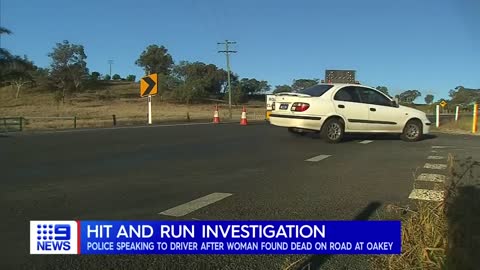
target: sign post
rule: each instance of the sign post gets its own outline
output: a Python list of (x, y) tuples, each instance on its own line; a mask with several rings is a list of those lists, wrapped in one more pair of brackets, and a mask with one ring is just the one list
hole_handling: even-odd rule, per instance
[(436, 125), (437, 129), (439, 127), (440, 109), (440, 105), (436, 105)]
[(147, 97), (148, 103), (148, 114), (147, 116), (148, 120), (148, 124), (151, 125), (152, 123), (152, 112), (151, 107), (152, 95), (156, 95), (158, 92), (158, 74), (151, 74), (147, 76), (142, 78), (140, 82), (140, 96), (143, 97)]
[(457, 104), (455, 114), (455, 121), (458, 121), (459, 113), (459, 107)]
[(148, 96), (148, 124), (150, 125), (152, 124), (152, 120), (151, 105), (151, 97), (153, 96), (149, 95)]

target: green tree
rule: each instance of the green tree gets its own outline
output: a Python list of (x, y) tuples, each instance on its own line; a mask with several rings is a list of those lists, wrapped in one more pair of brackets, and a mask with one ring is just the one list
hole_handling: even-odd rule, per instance
[[(6, 72), (10, 63), (12, 56), (9, 52), (9, 51), (3, 48), (0, 48), (0, 82), (3, 82), (5, 79)], [(0, 35), (2, 35), (6, 34), (8, 35), (13, 33), (9, 30), (3, 27), (0, 27)]]
[(377, 86), (376, 89), (381, 92), (389, 96), (388, 88), (385, 86)]
[(244, 78), (240, 80), (236, 78), (232, 84), (232, 101), (235, 105), (241, 102), (245, 102), (248, 100), (248, 96), (253, 94), (260, 93), (268, 92), (271, 87), (267, 81), (259, 81), (253, 78)]
[(103, 76), (103, 79), (108, 81), (112, 79), (111, 78), (109, 74), (107, 74)]
[[(182, 61), (173, 68), (173, 76), (180, 85), (186, 85), (192, 91), (191, 100), (202, 98), (211, 95), (218, 95), (226, 83), (227, 77), (227, 72), (212, 64), (207, 64), (200, 62), (191, 63), (186, 61)], [(183, 91), (188, 91), (184, 88), (183, 86)], [(182, 95), (186, 97), (191, 95)]]
[(269, 83), (266, 81), (258, 81), (257, 79), (251, 78), (252, 79), (246, 78), (242, 78), (239, 82), (240, 87), (243, 94), (250, 95), (257, 93), (261, 93), (270, 91), (271, 86), (267, 84)]
[(91, 72), (90, 77), (90, 79), (95, 81), (100, 80), (98, 79), (102, 76), (101, 75), (99, 72), (93, 71), (95, 72)]
[(431, 104), (433, 102), (434, 98), (435, 97), (431, 94), (427, 94), (424, 99), (425, 99), (426, 104)]
[(450, 90), (449, 94), (451, 98), (451, 103), (453, 104), (466, 105), (470, 104), (474, 102), (480, 102), (480, 89), (476, 89), (466, 88), (462, 86), (457, 86), (454, 90)]
[(122, 77), (118, 74), (114, 74), (112, 77), (113, 80), (120, 80), (121, 78)]
[[(2, 59), (6, 59), (10, 57), (11, 56), (7, 49), (3, 49), (5, 48), (0, 48), (0, 60)], [(5, 35), (5, 34), (9, 35), (13, 33), (10, 30), (3, 27), (0, 27), (0, 35)]]
[(51, 71), (51, 76), (57, 84), (58, 88), (62, 90), (62, 101), (65, 102), (65, 96), (68, 91), (78, 91), (83, 81), (88, 75), (88, 70), (86, 66), (86, 56), (83, 45), (72, 44), (66, 40), (61, 43), (57, 43), (52, 52), (47, 55), (52, 58)]
[(291, 87), (294, 92), (310, 87), (318, 84), (319, 80), (320, 79), (296, 79), (298, 80), (294, 80)]
[(417, 98), (421, 96), (421, 93), (417, 90), (408, 90), (401, 93), (400, 93), (399, 97), (399, 101), (404, 103), (411, 104)]
[(275, 94), (285, 92), (292, 92), (292, 87), (288, 85), (278, 85), (276, 86), (275, 87), (275, 88), (273, 92)]
[(146, 75), (155, 73), (162, 74), (169, 74), (173, 65), (173, 60), (167, 49), (163, 46), (154, 45), (150, 45), (142, 52), (138, 60), (136, 60), (135, 64), (143, 68)]
[(0, 34), (11, 34), (12, 33), (9, 29), (2, 27), (0, 27)]
[(134, 75), (128, 75), (126, 78), (127, 81), (131, 81), (134, 82), (136, 78), (136, 76)]
[(11, 84), (16, 87), (16, 93), (15, 98), (17, 99), (19, 98), (21, 89), (24, 85), (33, 81), (33, 73), (37, 67), (26, 57), (22, 58), (18, 56), (14, 56), (11, 61), (8, 69), (5, 76), (7, 81)]
[(50, 89), (55, 88), (52, 81), (50, 77), (50, 70), (47, 68), (41, 68), (37, 67), (32, 73), (34, 87), (38, 87), (42, 89)]

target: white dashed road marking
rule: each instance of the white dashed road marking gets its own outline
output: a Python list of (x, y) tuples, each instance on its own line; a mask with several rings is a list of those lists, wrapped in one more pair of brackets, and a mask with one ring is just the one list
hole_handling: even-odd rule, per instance
[(435, 169), (442, 170), (447, 168), (447, 165), (445, 164), (438, 164), (426, 163), (424, 166), (424, 168), (429, 169)]
[(419, 175), (416, 180), (419, 181), (426, 181), (431, 182), (444, 183), (446, 178), (446, 175), (436, 174), (423, 173)]
[(317, 162), (327, 158), (331, 156), (332, 155), (319, 155), (317, 156), (316, 156), (306, 160), (305, 161), (313, 162)]
[(374, 141), (368, 140), (365, 140), (363, 141), (358, 142), (361, 144), (367, 144), (372, 142)]
[(410, 195), (409, 194), (409, 199), (421, 200), (434, 201), (443, 201), (444, 197), (444, 191), (439, 191), (424, 189), (413, 189)]
[(446, 159), (446, 157), (440, 156), (428, 156), (427, 159), (432, 160), (439, 160)]
[(437, 149), (442, 149), (450, 147), (448, 146), (432, 146), (432, 148)]
[(172, 208), (164, 211), (159, 214), (177, 217), (185, 216), (186, 215), (201, 208), (209, 205), (219, 201), (232, 195), (231, 193), (213, 193), (200, 198), (199, 198), (178, 206)]

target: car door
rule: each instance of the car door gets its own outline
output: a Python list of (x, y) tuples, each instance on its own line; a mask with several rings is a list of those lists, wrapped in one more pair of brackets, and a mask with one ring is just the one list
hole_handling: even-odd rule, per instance
[(346, 121), (346, 131), (351, 132), (359, 132), (367, 130), (368, 126), (364, 123), (368, 122), (368, 116), (369, 118), (368, 109), (369, 109), (368, 105), (361, 102), (357, 89), (353, 86), (347, 86), (340, 89), (334, 94), (333, 99), (334, 106), (337, 114), (342, 116)]
[(371, 131), (393, 132), (398, 132), (402, 130), (402, 126), (407, 116), (397, 106), (392, 103), (392, 101), (383, 94), (376, 90), (364, 87), (358, 87), (358, 91), (362, 102), (368, 105), (369, 122), (369, 126)]

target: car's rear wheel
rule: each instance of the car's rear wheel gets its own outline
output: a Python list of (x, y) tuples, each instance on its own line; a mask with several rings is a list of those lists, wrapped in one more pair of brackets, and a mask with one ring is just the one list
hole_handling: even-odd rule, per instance
[(421, 140), (423, 136), (423, 127), (421, 121), (417, 120), (411, 120), (409, 121), (408, 121), (403, 130), (403, 132), (401, 135), (401, 139), (408, 142), (413, 142)]
[(344, 123), (340, 119), (334, 118), (326, 121), (323, 126), (321, 132), (321, 136), (326, 142), (331, 143), (337, 143), (341, 141), (343, 139), (344, 135)]

